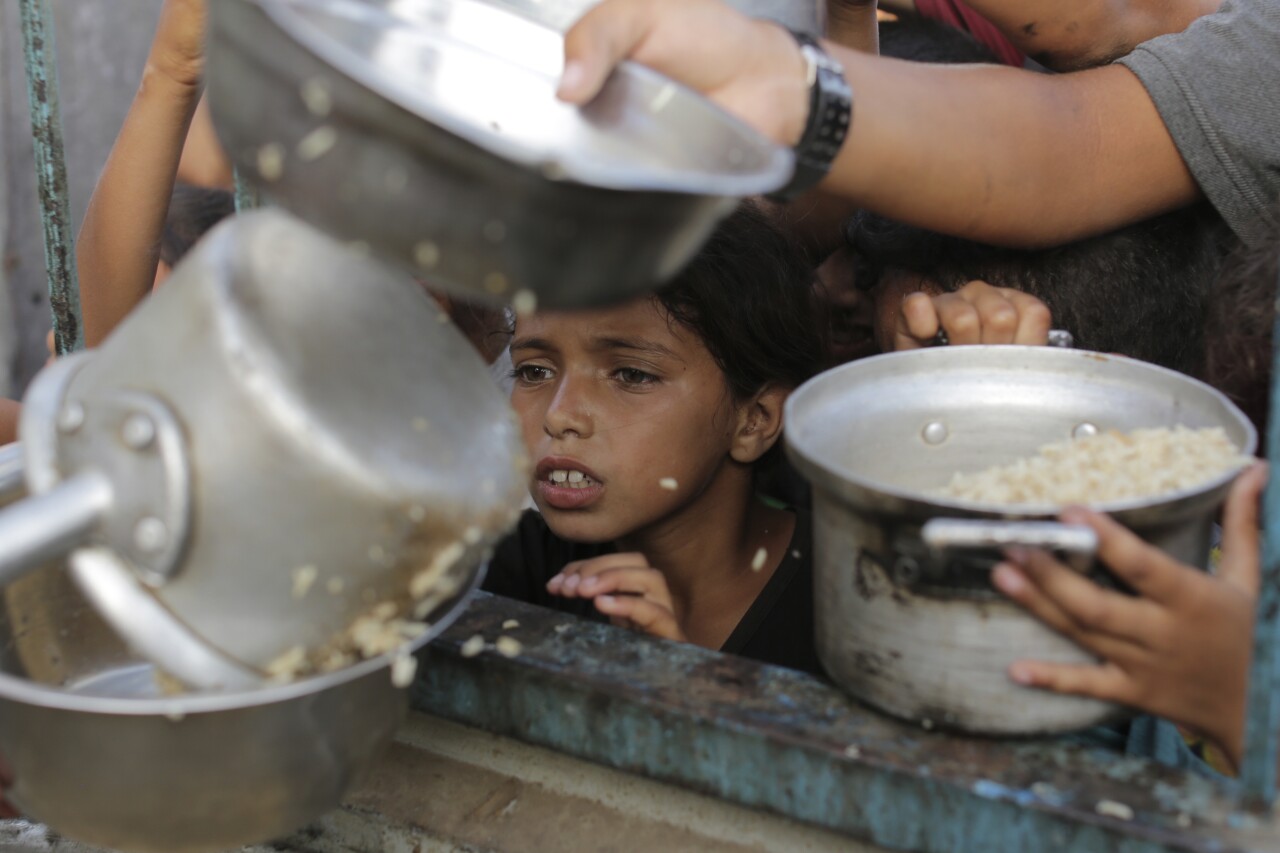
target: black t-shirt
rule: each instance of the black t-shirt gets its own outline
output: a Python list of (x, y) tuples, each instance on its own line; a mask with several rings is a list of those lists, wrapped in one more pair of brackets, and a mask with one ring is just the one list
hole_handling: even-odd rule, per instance
[[(723, 652), (820, 675), (814, 639), (811, 521), (807, 513), (798, 511), (795, 528), (787, 554), (767, 584), (722, 647)], [(612, 545), (586, 545), (564, 541), (551, 532), (539, 512), (526, 510), (516, 530), (498, 545), (482, 588), (487, 591), (597, 621), (608, 621), (588, 599), (565, 598), (548, 594), (545, 584), (570, 562), (598, 557), (616, 551)]]

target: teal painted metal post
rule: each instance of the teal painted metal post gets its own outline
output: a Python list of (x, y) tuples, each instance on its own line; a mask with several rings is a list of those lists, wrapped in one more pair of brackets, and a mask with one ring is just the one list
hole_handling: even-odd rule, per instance
[(1280, 315), (1274, 335), (1273, 372), (1267, 447), (1269, 459), (1273, 466), (1264, 501), (1264, 533), (1262, 586), (1258, 610), (1247, 709), (1243, 773), (1244, 793), (1250, 806), (1259, 809), (1268, 809), (1274, 801), (1276, 792), (1277, 737), (1280, 724), (1280, 703), (1277, 696), (1277, 643), (1280, 639), (1276, 628), (1280, 609), (1280, 472), (1274, 468), (1280, 457), (1280, 354)]
[(261, 207), (261, 197), (257, 190), (244, 178), (241, 169), (235, 168), (234, 173), (235, 207), (237, 212), (246, 212)]
[(53, 20), (48, 0), (21, 0), (21, 18), (39, 198), (42, 214), (48, 284), (57, 352), (61, 354), (84, 347), (78, 281), (76, 273), (60, 105)]

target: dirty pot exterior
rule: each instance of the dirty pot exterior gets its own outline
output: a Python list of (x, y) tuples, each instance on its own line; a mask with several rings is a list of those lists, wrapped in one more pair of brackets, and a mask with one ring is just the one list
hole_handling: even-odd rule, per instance
[[(1019, 659), (1088, 664), (1095, 658), (997, 595), (989, 586), (990, 555), (940, 565), (921, 542), (920, 527), (932, 518), (1039, 520), (1054, 518), (1054, 507), (1005, 508), (942, 502), (928, 493), (946, 484), (954, 472), (978, 470), (1035, 453), (1044, 444), (1065, 439), (1084, 425), (1102, 430), (1165, 426), (1222, 427), (1243, 453), (1253, 453), (1257, 435), (1242, 413), (1211, 388), (1177, 373), (1133, 360), (1072, 350), (1013, 347), (962, 347), (897, 353), (851, 363), (815, 378), (792, 395), (786, 413), (788, 455), (814, 487), (816, 625), (818, 654), (831, 677), (853, 695), (894, 715), (933, 725), (991, 734), (1051, 733), (1088, 727), (1124, 713), (1117, 705), (1019, 687), (1007, 678), (1008, 665)], [(1230, 474), (1164, 500), (1100, 506), (1151, 542), (1193, 565), (1206, 564), (1214, 516), (1235, 476)]]

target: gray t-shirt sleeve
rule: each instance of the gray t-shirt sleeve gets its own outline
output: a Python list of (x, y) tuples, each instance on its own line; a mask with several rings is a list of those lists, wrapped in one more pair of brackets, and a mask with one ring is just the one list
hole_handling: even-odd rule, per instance
[(1280, 3), (1275, 0), (1226, 0), (1219, 11), (1195, 21), (1185, 32), (1152, 38), (1118, 61), (1138, 76), (1152, 98), (1179, 151), (1207, 198), (1237, 235), (1249, 245), (1260, 242), (1277, 229), (1275, 204), (1280, 197)]

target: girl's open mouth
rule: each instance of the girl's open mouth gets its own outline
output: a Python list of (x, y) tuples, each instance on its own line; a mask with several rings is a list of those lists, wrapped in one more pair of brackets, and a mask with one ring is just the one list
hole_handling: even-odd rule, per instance
[(583, 508), (596, 500), (603, 491), (603, 484), (591, 472), (571, 465), (568, 460), (543, 460), (538, 467), (535, 486), (542, 500), (552, 508), (566, 510)]

